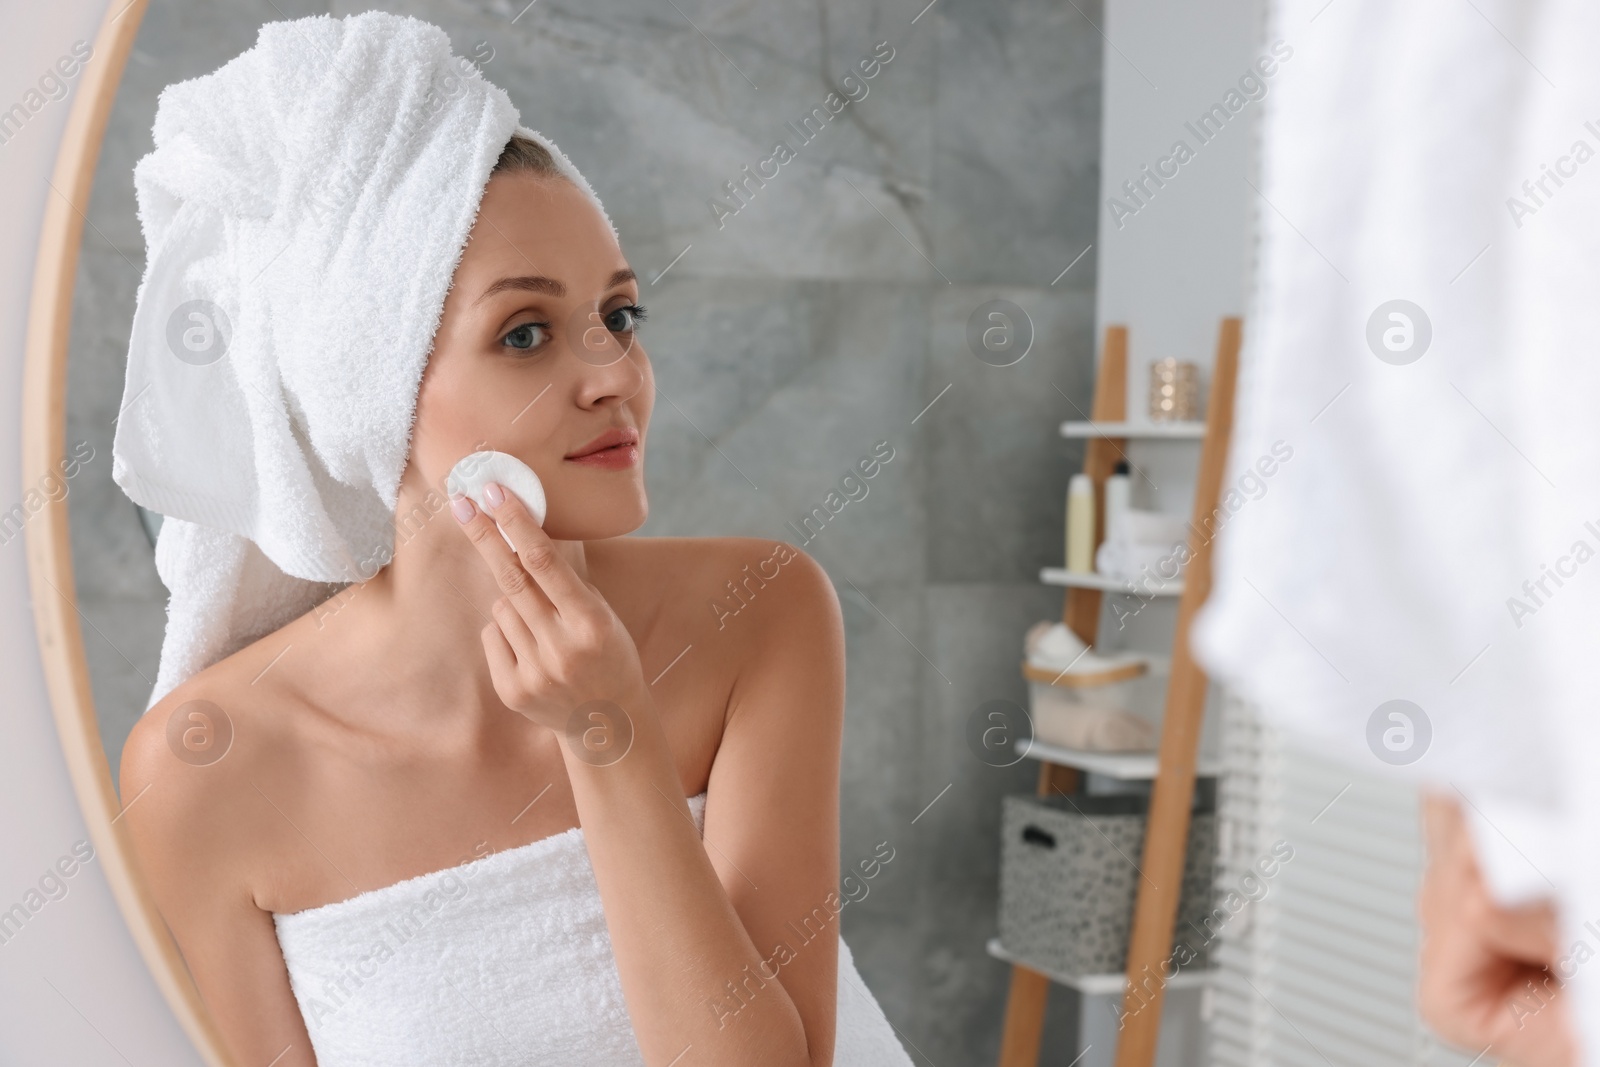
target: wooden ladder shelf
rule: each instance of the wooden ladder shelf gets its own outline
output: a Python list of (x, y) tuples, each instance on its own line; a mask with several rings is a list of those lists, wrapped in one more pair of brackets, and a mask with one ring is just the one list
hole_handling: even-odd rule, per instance
[[(1215, 527), (1211, 520), (1218, 506), (1232, 427), (1242, 320), (1233, 317), (1222, 319), (1195, 488), (1187, 565), (1172, 647), (1172, 663), (1151, 798), (1129, 948), (1122, 1008), (1123, 1020), (1115, 1067), (1154, 1067), (1165, 991), (1161, 976), (1170, 955), (1184, 869), (1208, 679), (1191, 654), (1188, 638), (1194, 616), (1206, 600), (1211, 584), (1211, 540), (1200, 533)], [(1013, 964), (998, 1067), (1036, 1067), (1051, 978), (1022, 964)], [(1093, 402), (1092, 422), (1126, 422), (1128, 331), (1124, 325), (1107, 327)], [(1095, 546), (1104, 538), (1103, 487), (1126, 448), (1126, 438), (1090, 437), (1083, 467), (1094, 483), (1097, 500)], [(1066, 592), (1062, 620), (1084, 643), (1095, 644), (1103, 594), (1099, 589), (1073, 587)], [(1037, 787), (1039, 796), (1073, 793), (1079, 786), (1079, 770), (1042, 761)]]

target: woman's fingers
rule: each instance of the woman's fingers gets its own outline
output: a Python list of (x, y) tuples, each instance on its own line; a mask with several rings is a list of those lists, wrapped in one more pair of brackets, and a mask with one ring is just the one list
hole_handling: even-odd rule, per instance
[(554, 615), (554, 607), (527, 571), (525, 565), (500, 534), (494, 518), (477, 508), (469, 498), (462, 496), (453, 499), (451, 505), (454, 515), (491, 570), (501, 591), (533, 629)]
[(491, 612), (500, 632), (520, 663), (533, 665), (538, 663), (538, 643), (529, 625), (514, 605), (506, 598), (502, 597), (491, 607)]
[(1508, 957), (1546, 964), (1556, 956), (1558, 922), (1554, 907), (1546, 900), (1511, 908), (1494, 904), (1490, 898), (1473, 854), (1464, 812), (1449, 798), (1432, 794), (1425, 796), (1423, 809), (1430, 856), (1434, 861), (1434, 887), (1446, 886), (1461, 897), (1479, 903), (1474, 918), (1484, 947)]
[(517, 708), (526, 700), (527, 688), (523, 682), (517, 656), (496, 621), (484, 626), (480, 634), (495, 691), (500, 698), (508, 707)]
[(517, 671), (517, 655), (507, 640), (498, 623), (492, 621), (484, 626), (480, 634), (493, 680), (515, 678)]
[(1490, 949), (1508, 958), (1525, 961), (1540, 967), (1550, 966), (1557, 956), (1557, 917), (1554, 907), (1546, 901), (1513, 908), (1493, 907), (1488, 910), (1483, 931), (1483, 940)]
[[(585, 582), (556, 551), (552, 540), (513, 493), (491, 483), (484, 494), (490, 501), (493, 521), (498, 523), (516, 547), (516, 554), (525, 573), (533, 579), (560, 615), (567, 619), (590, 606), (591, 594)], [(498, 487), (502, 502), (494, 504), (494, 491)]]
[(452, 500), (452, 510), (496, 578), (503, 597), (492, 607), (494, 622), (484, 629), (484, 642), (497, 692), (508, 706), (540, 722), (539, 716), (555, 716), (590, 699), (609, 699), (639, 682), (638, 654), (630, 636), (599, 591), (575, 571), (521, 502), (497, 485), (485, 486), (486, 509), (480, 510), (466, 496)]
[(1419, 896), (1419, 916), (1423, 931), (1418, 993), (1423, 1016), (1440, 1036), (1464, 1047), (1490, 1046), (1505, 1062), (1567, 1067), (1574, 1062), (1569, 1010), (1558, 979), (1558, 923), (1555, 908), (1543, 903), (1508, 909), (1491, 900), (1477, 864), (1463, 812), (1453, 798), (1429, 792), (1423, 796), (1428, 859)]

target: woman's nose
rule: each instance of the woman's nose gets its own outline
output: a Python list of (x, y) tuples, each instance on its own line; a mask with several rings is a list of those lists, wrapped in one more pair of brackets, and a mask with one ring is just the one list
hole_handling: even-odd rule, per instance
[(637, 339), (632, 331), (621, 333), (609, 329), (598, 311), (589, 310), (574, 316), (573, 326), (568, 333), (570, 352), (578, 362), (578, 370), (582, 380), (580, 396), (584, 403), (593, 404), (613, 395), (625, 400), (632, 397), (643, 385), (644, 376), (637, 360), (643, 357), (642, 349), (637, 351)]
[(633, 331), (619, 334), (609, 328), (602, 313), (595, 308), (578, 308), (568, 322), (567, 336), (569, 349), (580, 361), (594, 367), (608, 367), (625, 360), (635, 340)]

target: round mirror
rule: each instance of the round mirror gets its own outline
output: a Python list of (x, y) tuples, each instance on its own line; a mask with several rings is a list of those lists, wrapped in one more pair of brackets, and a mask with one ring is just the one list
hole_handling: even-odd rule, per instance
[[(996, 905), (994, 819), (1002, 793), (1034, 790), (1038, 764), (1016, 759), (997, 767), (966, 752), (969, 713), (990, 699), (1025, 700), (1012, 645), (1032, 621), (1061, 615), (1061, 592), (1035, 580), (1061, 551), (1061, 487), (1082, 446), (1055, 440), (1055, 424), (1091, 406), (1095, 237), (1101, 37), (1068, 7), (1033, 24), (980, 25), (939, 11), (854, 11), (819, 27), (785, 22), (713, 27), (701, 13), (642, 5), (609, 30), (588, 11), (497, 0), (474, 8), (440, 2), (406, 5), (447, 32), (456, 55), (476, 65), (589, 174), (618, 227), (639, 294), (658, 308), (645, 332), (657, 395), (649, 437), (651, 510), (641, 533), (661, 539), (742, 537), (795, 546), (706, 577), (705, 594), (683, 598), (710, 634), (742, 634), (775, 602), (798, 551), (825, 568), (847, 641), (851, 689), (842, 722), (839, 923), (856, 950), (862, 989), (880, 996), (901, 1037), (940, 1061), (969, 1059), (999, 1042), (1004, 971), (977, 937), (954, 936), (940, 914), (991, 915)], [(144, 795), (118, 795), (124, 746), (146, 712), (160, 661), (169, 594), (154, 565), (163, 516), (131, 501), (110, 476), (132, 323), (146, 252), (132, 181), (165, 86), (212, 72), (253, 46), (262, 23), (328, 12), (307, 0), (220, 10), (207, 0), (114, 2), (80, 77), (45, 229), (24, 402), (24, 484), (64, 474), (66, 491), (45, 501), (27, 531), (31, 574), (62, 594), (37, 604), (44, 664), (74, 783), (112, 886), (153, 977), (206, 1063), (234, 1064), (138, 862), (124, 816)], [(956, 49), (951, 85), (989, 86), (939, 107), (934, 61), (939, 34), (988, 39), (998, 32), (1030, 45), (1022, 52)], [(649, 685), (690, 677), (718, 646), (697, 637), (646, 665)], [(918, 972), (933, 958), (966, 976), (925, 1003)], [(627, 347), (583, 362), (597, 378), (626, 363)], [(1011, 121), (1022, 89), (1035, 95), (1029, 122)], [(586, 739), (614, 725), (588, 715), (573, 733)], [(613, 763), (609, 739), (589, 763)], [(958, 649), (989, 648), (981, 664)], [(631, 731), (619, 752), (646, 744)], [(965, 489), (929, 494), (930, 481)]]

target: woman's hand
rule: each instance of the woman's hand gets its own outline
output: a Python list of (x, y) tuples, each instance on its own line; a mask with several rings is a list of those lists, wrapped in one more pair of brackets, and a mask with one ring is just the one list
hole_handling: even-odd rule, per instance
[[(493, 604), (491, 621), (480, 634), (497, 695), (506, 705), (539, 724), (564, 733), (572, 724), (574, 709), (601, 700), (627, 710), (646, 691), (636, 644), (606, 600), (561, 557), (554, 543), (515, 495), (490, 482), (484, 492), (493, 515), (482, 512), (466, 496), (452, 499), (452, 511), (485, 560), (504, 595)], [(495, 528), (498, 522), (517, 549), (514, 553)]]
[(1559, 986), (1556, 915), (1548, 903), (1510, 909), (1497, 905), (1490, 897), (1479, 872), (1460, 807), (1448, 796), (1430, 795), (1423, 800), (1429, 858), (1419, 897), (1419, 910), (1423, 933), (1419, 993), (1421, 1014), (1439, 1036), (1473, 1053), (1490, 1046), (1501, 1062), (1528, 1067), (1571, 1067), (1576, 1061), (1567, 1001)]

